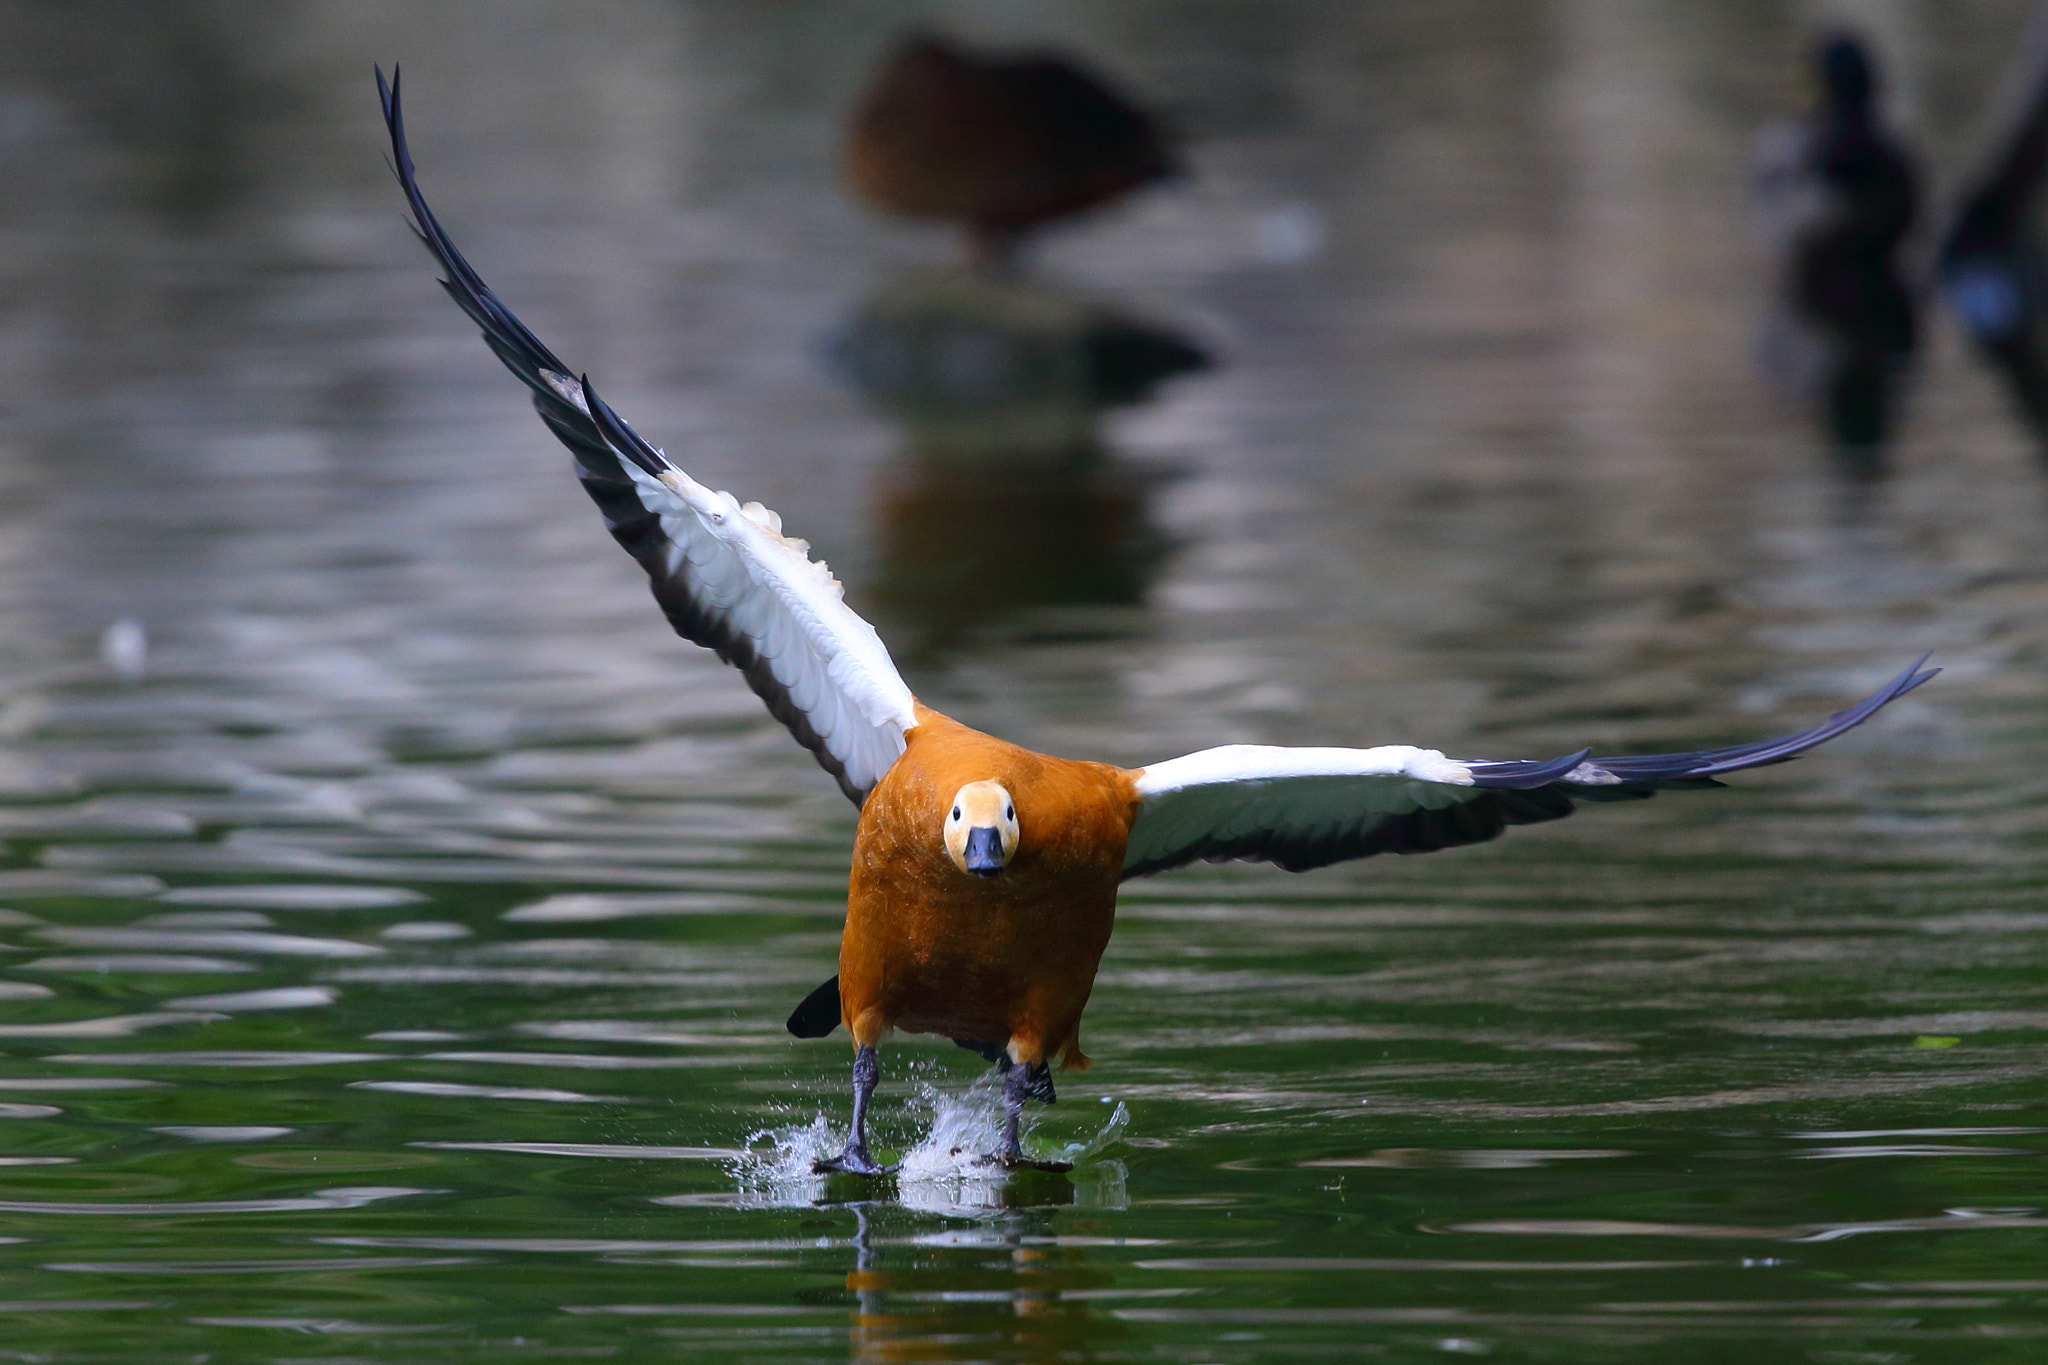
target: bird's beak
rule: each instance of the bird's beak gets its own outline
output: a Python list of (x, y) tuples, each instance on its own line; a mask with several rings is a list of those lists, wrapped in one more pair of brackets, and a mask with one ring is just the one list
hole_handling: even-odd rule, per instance
[(991, 878), (1003, 871), (1004, 859), (1001, 833), (994, 825), (971, 828), (966, 837), (963, 860), (966, 870), (979, 877)]

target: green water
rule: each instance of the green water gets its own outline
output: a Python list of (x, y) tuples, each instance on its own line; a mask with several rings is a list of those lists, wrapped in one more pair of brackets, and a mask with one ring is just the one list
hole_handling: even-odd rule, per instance
[[(1029, 1361), (2034, 1361), (2048, 1332), (2048, 916), (2041, 898), (2048, 493), (1990, 384), (1937, 328), (1889, 483), (1845, 487), (1750, 371), (1749, 329), (1767, 267), (1743, 238), (1743, 160), (1757, 127), (1783, 108), (1794, 16), (1766, 5), (1706, 20), (1691, 6), (1029, 6), (980, 26), (1083, 43), (1154, 92), (1193, 135), (1194, 180), (1047, 245), (1039, 270), (1196, 334), (1220, 364), (1104, 427), (1093, 513), (1019, 498), (1106, 586), (1064, 564), (1008, 578), (902, 528), (956, 496), (828, 371), (824, 338), (872, 294), (950, 244), (866, 217), (831, 180), (832, 124), (895, 18), (967, 10), (652, 4), (371, 6), (114, 6), (101, 29), (25, 4), (0, 73), (2, 353), (12, 369), (0, 446), (0, 1361), (418, 1362), (531, 1358)], [(780, 1021), (832, 969), (854, 813), (729, 671), (670, 637), (519, 394), (435, 288), (379, 162), (370, 61), (403, 60), (422, 179), (461, 245), (529, 322), (697, 476), (772, 505), (834, 565), (933, 705), (1030, 746), (1135, 764), (1222, 742), (1421, 743), (1484, 758), (1730, 743), (1810, 723), (1932, 649), (1945, 675), (1811, 760), (1428, 858), (1374, 860), (1307, 875), (1207, 866), (1131, 885), (1084, 1028), (1094, 1069), (1062, 1076), (1028, 1143), (1079, 1157), (1075, 1173), (992, 1179), (950, 1151), (988, 1141), (995, 1103), (967, 1053), (915, 1038), (886, 1049), (876, 1134), (907, 1174), (873, 1186), (807, 1174), (846, 1117), (845, 1041), (793, 1042)], [(1929, 154), (1961, 149), (2023, 7), (1877, 6)], [(121, 682), (97, 642), (123, 616), (149, 632), (143, 676)]]

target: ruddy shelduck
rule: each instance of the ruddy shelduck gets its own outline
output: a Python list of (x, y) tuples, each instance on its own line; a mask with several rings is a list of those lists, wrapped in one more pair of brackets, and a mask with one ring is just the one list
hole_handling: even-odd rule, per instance
[(1660, 788), (1714, 786), (1720, 774), (1783, 761), (1841, 734), (1934, 675), (1917, 662), (1865, 701), (1800, 734), (1723, 750), (1591, 760), (1585, 750), (1550, 761), (1466, 761), (1402, 744), (1360, 749), (1227, 745), (1136, 769), (1038, 754), (975, 730), (925, 706), (912, 695), (873, 628), (844, 604), (841, 586), (769, 510), (700, 484), (641, 438), (501, 304), (454, 246), (420, 195), (403, 133), (396, 75), (388, 86), (378, 77), (397, 172), (420, 235), (447, 274), (442, 284), (532, 396), (541, 418), (574, 453), (578, 474), (618, 541), (647, 568), (655, 597), (678, 632), (729, 661), (859, 808), (838, 974), (801, 1002), (788, 1023), (798, 1037), (825, 1036), (844, 1023), (854, 1044), (852, 1133), (830, 1170), (879, 1173), (866, 1141), (866, 1108), (878, 1078), (877, 1047), (896, 1031), (944, 1036), (985, 1056), (1005, 1074), (1006, 1132), (994, 1162), (1031, 1166), (1019, 1148), (1019, 1121), (1026, 1098), (1052, 1099), (1051, 1065), (1085, 1067), (1078, 1026), (1112, 930), (1119, 882), (1203, 859), (1265, 861), (1295, 872), (1380, 853), (1419, 853), (1492, 839), (1508, 826), (1564, 818), (1578, 801), (1644, 798)]
[(931, 32), (908, 35), (885, 59), (849, 117), (844, 153), (844, 171), (854, 190), (876, 207), (904, 217), (956, 222), (966, 226), (978, 259), (1001, 263), (1024, 234), (1111, 202), (1135, 190), (1177, 174), (1180, 168), (1167, 134), (1153, 118), (1104, 80), (1055, 52), (976, 53)]

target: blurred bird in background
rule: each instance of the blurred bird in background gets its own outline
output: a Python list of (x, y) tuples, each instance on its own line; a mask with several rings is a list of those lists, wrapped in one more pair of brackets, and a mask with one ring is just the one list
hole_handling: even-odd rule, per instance
[(857, 309), (832, 342), (832, 359), (848, 381), (903, 431), (904, 457), (885, 475), (875, 510), (882, 544), (876, 599), (932, 645), (989, 616), (983, 584), (999, 572), (1010, 608), (1137, 604), (1166, 548), (1145, 511), (1152, 478), (1117, 466), (1096, 429), (1104, 411), (1148, 403), (1169, 380), (1210, 367), (1209, 353), (1168, 325), (1133, 316), (1116, 304), (1034, 277), (1023, 268), (1022, 246), (1035, 234), (1183, 173), (1168, 133), (1138, 105), (1072, 59), (1050, 51), (979, 53), (931, 33), (917, 32), (887, 54), (849, 116), (843, 159), (847, 181), (860, 197), (886, 214), (959, 225), (968, 242), (966, 265), (920, 270), (883, 286)]
[(1978, 353), (2001, 375), (2021, 415), (2048, 453), (2048, 260), (2038, 216), (2044, 174), (2048, 174), (2048, 65), (2039, 40), (2021, 58), (2030, 69), (2028, 96), (1990, 158), (1966, 190), (1941, 246), (1938, 264), (1939, 294), (1970, 337)]
[(1775, 379), (1816, 394), (1825, 432), (1839, 452), (1874, 472), (1895, 424), (1898, 396), (1917, 342), (1918, 304), (1899, 257), (1917, 215), (1918, 172), (1880, 112), (1878, 71), (1864, 42), (1849, 33), (1834, 33), (1816, 44), (1810, 59), (1821, 97), (1810, 117), (1766, 147), (1759, 170), (1759, 196), (1779, 225), (1781, 265), (1779, 320), (1766, 347), (1766, 364)]
[(1149, 115), (1090, 72), (1054, 52), (977, 55), (931, 33), (914, 33), (889, 56), (848, 120), (845, 172), (859, 195), (884, 212), (906, 217), (954, 222), (965, 228), (973, 258), (988, 265), (1008, 263), (1024, 234), (1115, 201), (1138, 188), (1172, 177), (1181, 170), (1166, 133)]

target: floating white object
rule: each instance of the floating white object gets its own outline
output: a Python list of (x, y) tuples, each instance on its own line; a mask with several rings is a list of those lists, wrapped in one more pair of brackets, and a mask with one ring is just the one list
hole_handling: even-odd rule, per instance
[(141, 622), (133, 618), (122, 618), (110, 624), (102, 634), (99, 647), (101, 657), (121, 682), (128, 684), (140, 683), (146, 675), (148, 644), (145, 630)]

